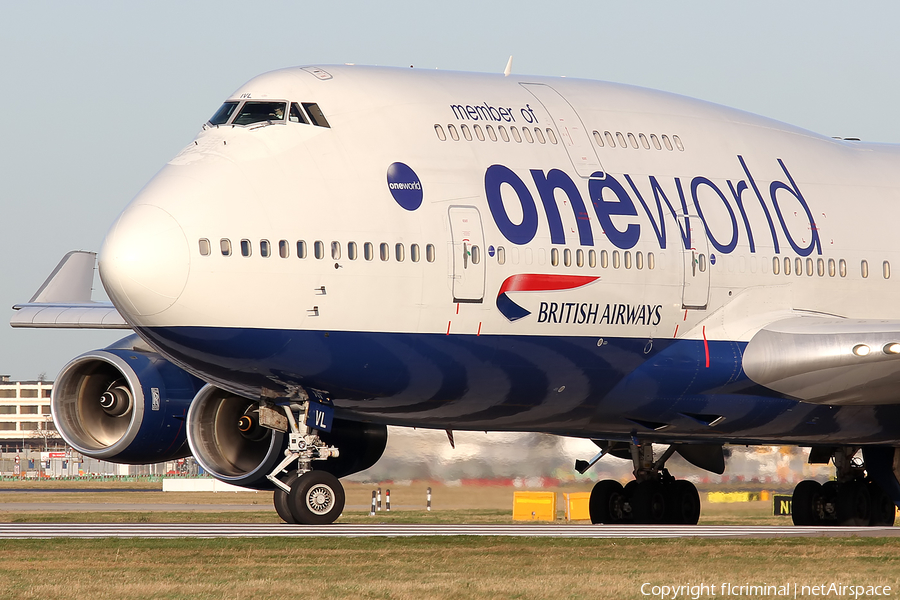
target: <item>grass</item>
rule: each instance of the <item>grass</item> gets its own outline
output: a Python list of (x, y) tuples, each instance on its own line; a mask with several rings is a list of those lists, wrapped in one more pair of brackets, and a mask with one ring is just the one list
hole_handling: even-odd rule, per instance
[(448, 538), (276, 539), (208, 540), (88, 540), (4, 541), (0, 549), (0, 598), (105, 599), (109, 598), (172, 599), (253, 599), (284, 598), (288, 593), (317, 598), (455, 599), (460, 598), (642, 598), (641, 585), (721, 584), (748, 585), (813, 585), (828, 583), (892, 586), (892, 596), (900, 587), (900, 540), (871, 538), (748, 540), (573, 540), (452, 537)]

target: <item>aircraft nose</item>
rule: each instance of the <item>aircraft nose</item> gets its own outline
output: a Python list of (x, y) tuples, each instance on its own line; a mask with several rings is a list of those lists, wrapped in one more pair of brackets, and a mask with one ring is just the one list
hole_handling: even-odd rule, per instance
[(101, 280), (110, 298), (119, 310), (135, 317), (151, 316), (163, 312), (176, 302), (186, 285), (190, 268), (190, 257), (188, 243), (182, 228), (173, 216), (158, 206), (140, 203), (131, 205), (119, 217), (106, 236), (99, 255), (99, 265)]

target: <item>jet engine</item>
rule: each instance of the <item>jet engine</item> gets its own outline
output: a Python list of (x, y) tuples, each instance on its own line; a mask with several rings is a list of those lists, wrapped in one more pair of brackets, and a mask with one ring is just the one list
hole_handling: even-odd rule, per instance
[[(287, 446), (287, 434), (263, 427), (259, 423), (257, 402), (207, 384), (196, 396), (188, 413), (188, 440), (193, 456), (204, 469), (218, 479), (231, 484), (254, 489), (274, 489), (274, 485), (265, 478), (284, 457)], [(331, 432), (320, 432), (320, 436), (327, 444), (336, 446), (340, 452), (340, 457), (313, 462), (313, 468), (341, 477), (363, 470), (375, 464), (383, 453), (387, 440), (387, 426), (355, 422), (334, 418)]]
[(158, 354), (129, 347), (110, 347), (80, 355), (68, 363), (58, 375), (52, 392), (51, 409), (56, 427), (66, 442), (76, 450), (89, 457), (125, 464), (144, 464), (181, 458), (191, 454), (186, 442), (185, 419), (191, 400), (204, 383), (167, 361)]

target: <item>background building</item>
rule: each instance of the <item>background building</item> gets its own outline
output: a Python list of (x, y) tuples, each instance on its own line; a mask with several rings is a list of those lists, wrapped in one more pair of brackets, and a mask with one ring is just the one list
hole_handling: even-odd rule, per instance
[(64, 442), (56, 430), (51, 417), (50, 400), (53, 382), (41, 381), (10, 381), (10, 376), (0, 376), (0, 451), (13, 451), (17, 449), (54, 449), (64, 447)]

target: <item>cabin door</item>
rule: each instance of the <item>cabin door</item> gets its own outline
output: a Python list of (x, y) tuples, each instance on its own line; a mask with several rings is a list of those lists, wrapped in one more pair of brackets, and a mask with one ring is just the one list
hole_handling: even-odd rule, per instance
[(477, 208), (469, 206), (454, 206), (449, 208), (449, 217), (452, 240), (452, 289), (454, 302), (475, 303), (483, 302), (485, 282), (484, 238), (480, 214)]
[(691, 230), (691, 247), (683, 251), (684, 276), (683, 291), (683, 309), (706, 309), (708, 304), (710, 281), (710, 258), (708, 242), (703, 222), (697, 215), (684, 216), (679, 214), (678, 219), (685, 223)]
[[(518, 124), (523, 127), (539, 127), (543, 129), (553, 127), (561, 144), (566, 150), (577, 174), (584, 178), (605, 178), (605, 174), (587, 131), (575, 110), (563, 96), (553, 88), (546, 84), (521, 83), (543, 106), (553, 120), (553, 124), (543, 122), (533, 113), (514, 115)], [(528, 118), (533, 119), (532, 123), (528, 123)]]

